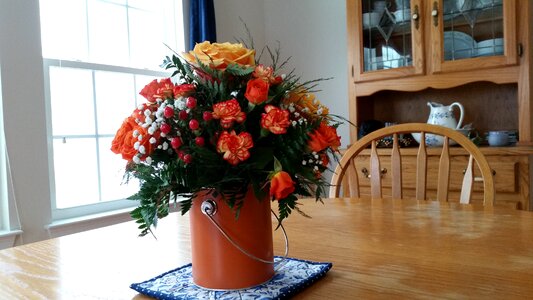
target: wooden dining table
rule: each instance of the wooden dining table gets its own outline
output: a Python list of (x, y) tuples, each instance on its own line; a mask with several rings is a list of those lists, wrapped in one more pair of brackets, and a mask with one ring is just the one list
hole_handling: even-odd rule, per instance
[[(428, 201), (349, 199), (338, 198), (317, 203), (312, 199), (301, 200), (301, 208), (311, 219), (294, 212), (284, 223), (289, 239), (290, 249), (289, 256), (300, 259), (333, 263), (332, 269), (325, 276), (296, 295), (293, 299), (532, 299), (533, 295), (533, 213), (497, 207), (493, 208)], [(146, 280), (190, 262), (189, 216), (173, 213), (168, 217), (161, 220), (153, 236), (138, 237), (135, 223), (129, 222), (6, 249), (0, 251), (0, 299), (149, 299), (129, 288), (130, 284)], [(279, 230), (274, 232), (275, 253), (282, 254), (284, 250), (284, 237)]]

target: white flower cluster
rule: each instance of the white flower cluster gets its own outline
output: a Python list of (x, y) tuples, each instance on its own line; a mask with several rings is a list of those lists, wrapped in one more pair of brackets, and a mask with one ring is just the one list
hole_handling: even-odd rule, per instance
[[(146, 154), (146, 148), (141, 143), (144, 138), (149, 138), (149, 144), (156, 144), (158, 141), (153, 135), (158, 131), (165, 122), (164, 112), (166, 107), (176, 108), (180, 110), (188, 110), (186, 106), (186, 98), (180, 97), (174, 101), (174, 105), (167, 100), (157, 99), (158, 108), (155, 112), (147, 108), (142, 104), (137, 107), (139, 111), (142, 111), (144, 121), (138, 118), (134, 121), (140, 126), (146, 129), (150, 137), (145, 137), (136, 130), (133, 131), (133, 137), (137, 139), (134, 145), (134, 149), (137, 150), (136, 155), (132, 158), (133, 162), (137, 164), (141, 163), (141, 157)], [(169, 143), (164, 140), (161, 144), (157, 145), (157, 148), (165, 151), (169, 149)], [(153, 160), (149, 156), (144, 159), (147, 164), (151, 164)], [(161, 137), (166, 137), (165, 133), (159, 131)]]
[(322, 161), (320, 157), (317, 153), (318, 152), (313, 151), (311, 154), (312, 156), (308, 159), (306, 159), (302, 160), (301, 164), (305, 166), (309, 164), (309, 165), (313, 166), (313, 170), (318, 172), (319, 170), (319, 166), (323, 165), (322, 164)]
[[(290, 113), (291, 113), (293, 117), (291, 118), (292, 120), (291, 125), (294, 127), (299, 126), (297, 125), (307, 124), (307, 119), (304, 117), (297, 111), (295, 106), (294, 103), (290, 103), (287, 108)], [(301, 111), (306, 112), (309, 110), (306, 108), (305, 108)]]

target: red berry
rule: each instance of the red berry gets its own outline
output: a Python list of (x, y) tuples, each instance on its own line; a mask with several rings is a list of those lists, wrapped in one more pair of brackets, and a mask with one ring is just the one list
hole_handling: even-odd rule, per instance
[(174, 109), (171, 107), (167, 106), (166, 108), (165, 106), (164, 112), (164, 116), (167, 118), (171, 118), (174, 114)]
[(186, 101), (186, 106), (191, 109), (194, 109), (195, 108), (197, 104), (197, 100), (193, 97), (188, 97)]
[(162, 133), (167, 134), (171, 131), (171, 126), (165, 123), (163, 123), (162, 125), (161, 123), (160, 129)]
[(190, 164), (192, 162), (193, 158), (191, 154), (187, 154), (183, 155), (183, 160), (186, 164)]
[(192, 130), (197, 130), (199, 127), (199, 122), (195, 119), (193, 119), (189, 121), (189, 128)]
[(200, 146), (198, 147), (203, 147), (205, 144), (205, 139), (202, 137), (196, 137), (195, 140), (196, 145)]
[(180, 112), (179, 110), (178, 116), (180, 120), (186, 120), (188, 118), (188, 114), (185, 110), (181, 110)]
[(181, 138), (177, 137), (175, 137), (171, 139), (171, 144), (172, 148), (177, 149), (182, 145), (182, 141)]
[(212, 112), (208, 111), (204, 111), (203, 114), (203, 120), (207, 122), (208, 121), (212, 120), (213, 118)]

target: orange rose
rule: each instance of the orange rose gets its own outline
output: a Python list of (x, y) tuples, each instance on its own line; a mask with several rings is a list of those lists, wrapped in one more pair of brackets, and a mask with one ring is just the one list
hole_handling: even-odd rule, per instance
[(289, 114), (289, 110), (283, 110), (275, 106), (271, 105), (266, 105), (265, 108), (266, 113), (263, 113), (261, 119), (261, 124), (262, 128), (266, 129), (275, 134), (286, 134), (287, 129), (290, 125)]
[(246, 118), (245, 113), (241, 111), (240, 105), (236, 99), (232, 99), (227, 101), (218, 103), (213, 105), (213, 111), (212, 116), (216, 119), (220, 119), (222, 127), (226, 128), (230, 128), (234, 122), (242, 123)]
[(270, 196), (277, 200), (281, 200), (285, 198), (295, 191), (295, 187), (291, 177), (288, 173), (284, 171), (280, 171), (274, 175), (271, 179), (270, 186)]
[(246, 99), (250, 102), (254, 104), (260, 104), (268, 100), (269, 83), (259, 78), (248, 81), (246, 91), (244, 95)]
[(238, 163), (247, 159), (250, 157), (249, 149), (253, 147), (253, 142), (251, 134), (244, 132), (237, 135), (234, 130), (230, 133), (224, 131), (220, 136), (217, 143), (217, 151), (224, 154), (223, 158), (233, 165), (237, 165)]
[[(113, 141), (111, 150), (117, 154), (121, 154), (123, 159), (130, 161), (139, 153), (139, 157), (142, 161), (153, 152), (152, 144), (149, 141), (151, 136), (148, 133), (146, 129), (132, 121), (132, 116), (124, 121), (121, 127), (117, 132)], [(137, 148), (134, 144), (138, 143)]]
[(210, 68), (221, 70), (225, 70), (229, 64), (235, 64), (243, 66), (255, 66), (255, 50), (245, 48), (242, 44), (220, 43), (215, 43), (211, 44), (208, 40), (201, 43), (197, 43), (192, 51), (183, 54), (185, 59), (195, 65), (199, 61), (206, 65), (210, 66)]
[(327, 148), (327, 147), (331, 147), (333, 150), (337, 150), (340, 145), (340, 137), (338, 136), (335, 128), (326, 124), (326, 122), (322, 122), (318, 128), (314, 132), (309, 134), (311, 138), (308, 142), (308, 146), (315, 152), (319, 152)]
[(118, 130), (112, 142), (111, 151), (115, 153), (116, 154), (121, 154), (124, 146), (124, 142), (126, 138), (128, 135), (132, 135), (133, 128), (137, 126), (132, 115), (124, 120), (121, 126)]

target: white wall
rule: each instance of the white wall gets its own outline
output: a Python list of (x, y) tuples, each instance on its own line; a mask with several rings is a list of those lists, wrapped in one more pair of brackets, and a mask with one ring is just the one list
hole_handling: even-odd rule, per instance
[[(260, 49), (261, 42), (274, 48), (279, 40), (281, 45), (282, 58), (291, 57), (286, 73), (295, 68), (297, 74), (304, 80), (333, 77), (333, 79), (320, 83), (317, 98), (330, 108), (330, 112), (348, 118), (348, 77), (345, 0), (215, 0), (215, 4), (218, 42), (229, 41), (234, 41), (233, 37), (244, 37), (244, 31), (238, 17), (243, 19), (251, 30), (256, 42), (256, 49)], [(338, 130), (344, 147), (349, 143), (349, 129), (347, 123)]]
[(247, 41), (247, 36), (244, 23), (248, 27), (253, 37), (254, 48), (258, 50), (264, 47), (265, 43), (264, 11), (265, 9), (264, 0), (214, 0), (217, 32), (217, 42), (234, 42), (238, 39)]
[(50, 188), (48, 178), (46, 120), (45, 112), (43, 67), (40, 40), (38, 0), (11, 1), (1, 0), (0, 5), (0, 68), (2, 76), (2, 95), (5, 135), (11, 169), (14, 188), (14, 195), (17, 200), (21, 222), (24, 226), (24, 242), (30, 242), (40, 240), (48, 237), (43, 225), (50, 223)]

